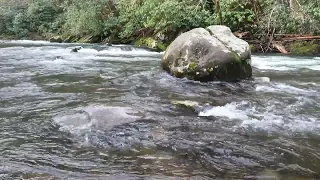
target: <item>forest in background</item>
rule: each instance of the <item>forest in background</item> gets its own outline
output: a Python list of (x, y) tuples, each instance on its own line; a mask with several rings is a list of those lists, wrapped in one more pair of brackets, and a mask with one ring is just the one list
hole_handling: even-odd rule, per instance
[(158, 41), (159, 46), (164, 46), (173, 40), (181, 33), (196, 27), (206, 27), (210, 25), (219, 24), (229, 26), (233, 32), (239, 33), (239, 36), (245, 35), (252, 39), (260, 41), (265, 41), (278, 34), (297, 34), (320, 35), (320, 1), (300, 0), (0, 0), (0, 37), (12, 37), (18, 39), (31, 39), (36, 37), (46, 39), (59, 35), (64, 40), (72, 42), (104, 42), (108, 43), (145, 44), (150, 43), (148, 38)]

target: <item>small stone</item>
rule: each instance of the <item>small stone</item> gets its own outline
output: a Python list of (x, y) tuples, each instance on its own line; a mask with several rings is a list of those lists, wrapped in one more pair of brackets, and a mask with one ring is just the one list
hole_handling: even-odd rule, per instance
[(77, 52), (82, 49), (81, 45), (80, 47), (76, 47), (71, 50), (71, 52)]

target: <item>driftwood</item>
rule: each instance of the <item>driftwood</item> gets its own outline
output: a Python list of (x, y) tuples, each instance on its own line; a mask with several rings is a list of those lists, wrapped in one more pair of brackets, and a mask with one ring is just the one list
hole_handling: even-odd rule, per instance
[[(314, 36), (310, 34), (272, 34), (272, 37), (269, 37), (269, 39), (271, 38), (278, 41), (287, 41), (304, 40), (313, 40), (320, 39), (320, 36)], [(242, 39), (250, 40), (249, 38), (251, 37), (249, 33), (250, 32), (234, 32), (233, 34), (238, 37)], [(264, 37), (267, 35), (261, 34), (254, 34), (255, 37)]]
[(303, 36), (299, 37), (289, 37), (281, 39), (284, 41), (289, 41), (304, 40), (313, 40), (320, 39), (320, 36)]
[[(275, 34), (277, 33), (273, 34), (273, 35), (275, 38), (280, 37), (308, 37), (313, 35), (311, 34)], [(256, 36), (265, 36), (265, 34), (253, 34)]]
[(294, 41), (305, 41), (320, 40), (320, 36), (315, 36), (308, 34), (276, 34), (272, 33), (268, 36), (261, 34), (256, 34), (253, 36), (260, 37), (265, 37), (264, 40), (256, 40), (252, 39), (251, 40), (252, 36), (250, 36), (248, 32), (236, 32), (233, 34), (239, 38), (246, 40), (249, 44), (250, 44), (254, 46), (260, 50), (262, 52), (272, 52), (276, 51), (280, 52), (284, 54), (288, 54), (288, 52), (285, 47), (284, 44)]
[(247, 37), (249, 34), (249, 32), (234, 32), (233, 34), (237, 37), (242, 39), (243, 38)]
[(275, 42), (272, 43), (273, 48), (277, 49), (278, 51), (284, 54), (288, 54), (288, 52), (283, 45)]

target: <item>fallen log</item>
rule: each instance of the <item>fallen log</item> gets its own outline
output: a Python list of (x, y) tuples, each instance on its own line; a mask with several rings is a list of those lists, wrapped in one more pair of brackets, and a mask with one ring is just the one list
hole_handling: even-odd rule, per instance
[[(320, 36), (315, 36), (308, 34), (273, 34), (269, 37), (262, 38), (258, 40), (259, 39), (250, 39), (253, 37), (248, 35), (247, 33), (241, 34), (243, 33), (237, 33), (236, 31), (235, 35), (245, 40), (251, 45), (252, 45), (252, 49), (256, 52), (260, 52), (264, 53), (269, 52), (279, 52), (285, 54), (293, 53), (288, 51), (288, 47), (290, 50), (290, 44), (295, 43), (295, 41), (301, 41), (305, 43), (315, 40), (316, 41), (312, 43), (315, 44), (319, 44), (320, 42)], [(256, 33), (255, 36), (257, 35)], [(241, 36), (244, 35), (246, 36)]]
[[(308, 37), (313, 35), (311, 34), (273, 34), (274, 37), (280, 37), (278, 36), (283, 37), (304, 37), (308, 36)], [(254, 36), (265, 36), (265, 34), (254, 34)]]
[(295, 37), (287, 38), (283, 38), (280, 40), (284, 41), (288, 41), (303, 40), (313, 40), (320, 39), (320, 36), (301, 36), (299, 37)]
[(288, 54), (288, 52), (284, 46), (283, 45), (276, 42), (273, 42), (272, 45), (273, 48), (278, 50), (280, 53), (284, 54)]

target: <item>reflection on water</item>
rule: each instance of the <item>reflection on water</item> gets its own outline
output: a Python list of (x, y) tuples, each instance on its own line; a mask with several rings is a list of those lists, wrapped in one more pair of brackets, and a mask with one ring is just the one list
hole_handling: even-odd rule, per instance
[[(160, 60), (162, 53), (154, 52), (129, 46), (107, 46), (76, 44), (52, 44), (45, 42), (19, 41), (0, 41), (0, 179), (166, 179), (176, 177), (199, 179), (239, 179), (276, 178), (280, 179), (305, 178), (320, 178), (320, 95), (320, 62), (318, 57), (257, 56), (253, 57), (254, 74), (255, 80), (232, 84), (220, 82), (202, 83), (172, 77), (160, 69)], [(84, 46), (78, 53), (69, 52), (74, 46)]]

